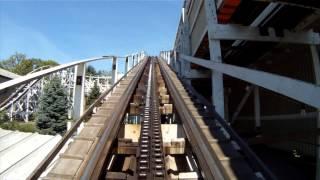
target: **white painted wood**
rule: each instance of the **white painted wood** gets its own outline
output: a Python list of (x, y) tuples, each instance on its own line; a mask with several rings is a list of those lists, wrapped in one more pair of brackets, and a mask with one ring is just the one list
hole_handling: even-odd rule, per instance
[[(280, 3), (270, 3), (249, 26), (256, 27), (260, 25), (264, 25), (263, 24), (268, 21), (266, 20), (272, 18), (274, 14), (276, 14), (282, 7), (283, 6), (278, 4)], [(234, 46), (238, 46), (244, 41), (238, 40), (237, 40), (231, 45)]]
[(200, 45), (203, 40), (203, 39), (207, 33), (208, 25), (206, 15), (205, 5), (202, 5), (198, 16), (197, 19), (196, 23), (194, 26), (192, 31), (190, 31), (191, 33), (190, 37), (191, 41), (191, 44), (192, 52), (196, 52)]
[[(224, 92), (223, 81), (223, 77), (222, 73), (214, 69), (212, 69), (212, 74), (211, 78), (212, 82), (212, 100), (213, 104), (215, 107), (218, 114), (223, 118), (225, 113), (224, 110)], [(206, 15), (208, 30), (209, 32), (218, 24), (217, 17), (217, 13), (215, 1), (211, 0), (205, 0), (205, 7)], [(219, 40), (216, 40), (211, 37), (212, 34), (209, 33), (209, 41), (210, 58), (212, 62), (216, 62), (221, 63), (222, 61), (220, 42)]]
[(136, 66), (135, 65), (134, 55), (131, 55), (132, 63), (132, 67)]
[[(183, 22), (183, 28), (182, 26), (183, 32), (183, 42), (182, 42), (184, 47), (183, 48), (183, 53), (187, 55), (190, 55), (191, 51), (191, 42), (189, 32), (190, 32), (189, 19), (190, 18), (185, 18)], [(185, 77), (188, 72), (190, 72), (190, 63), (186, 61), (185, 61), (180, 65), (182, 65), (182, 69), (181, 74), (182, 77)], [(183, 9), (184, 16), (188, 16), (187, 15), (184, 8)]]
[(183, 59), (188, 61), (210, 69), (215, 70), (235, 78), (240, 79), (267, 89), (278, 93), (296, 100), (317, 108), (320, 108), (320, 86), (291, 78), (286, 77), (265, 72), (226, 64), (222, 63), (218, 63), (193, 57), (180, 54), (179, 57)]
[(74, 66), (79, 64), (103, 59), (110, 58), (109, 56), (101, 56), (103, 57), (99, 57), (87, 59), (82, 60), (69, 63), (58, 66), (48, 69), (33, 73), (25, 76), (21, 76), (17, 78), (0, 84), (0, 91), (4, 90), (4, 89), (22, 84), (30, 81), (36, 79), (38, 79), (49, 74)]
[(201, 40), (198, 41), (194, 47), (195, 47), (197, 48), (192, 48), (192, 56), (195, 56), (196, 53), (201, 44), (203, 38), (204, 38), (207, 33), (207, 31), (208, 27), (206, 26), (203, 30), (203, 31), (200, 37)]
[(30, 102), (29, 104), (31, 94), (30, 89), (29, 89), (27, 93), (27, 98), (26, 109), (25, 118), (25, 122), (28, 122), (29, 120), (29, 114)]
[(287, 43), (304, 44), (311, 44), (316, 45), (320, 44), (320, 38), (319, 33), (311, 32), (313, 31), (301, 32), (291, 32), (287, 30), (284, 30), (284, 35), (283, 37), (279, 37), (275, 35), (275, 31), (273, 28), (269, 28), (269, 34), (268, 36), (264, 36), (260, 35), (260, 33), (259, 28), (255, 27), (238, 25), (234, 24), (217, 24), (211, 28), (210, 28), (208, 32), (209, 32), (210, 39), (221, 40), (245, 40), (252, 41), (275, 42)]
[(117, 68), (118, 70), (117, 63), (117, 57), (114, 56), (113, 58), (112, 65), (112, 85), (116, 83), (117, 79)]
[(125, 73), (124, 71), (125, 75), (128, 71), (129, 69), (129, 59), (128, 55), (125, 59)]
[(189, 35), (191, 35), (192, 32), (195, 26), (196, 22), (198, 19), (199, 13), (200, 15), (200, 10), (203, 4), (203, 1), (205, 0), (200, 0), (200, 2), (196, 8), (197, 8), (196, 11), (196, 13), (193, 21), (191, 22)]
[(78, 64), (75, 68), (75, 72), (74, 81), (75, 82), (73, 94), (73, 119), (80, 119), (80, 118), (84, 111), (85, 101), (84, 89), (85, 87), (85, 63), (80, 63), (82, 64)]

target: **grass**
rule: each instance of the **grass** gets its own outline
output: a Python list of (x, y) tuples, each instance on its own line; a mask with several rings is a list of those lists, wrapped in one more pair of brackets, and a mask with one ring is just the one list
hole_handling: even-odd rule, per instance
[(35, 122), (21, 122), (13, 121), (11, 122), (4, 122), (0, 124), (0, 126), (2, 129), (11, 130), (17, 130), (23, 132), (36, 132), (38, 131), (36, 127)]

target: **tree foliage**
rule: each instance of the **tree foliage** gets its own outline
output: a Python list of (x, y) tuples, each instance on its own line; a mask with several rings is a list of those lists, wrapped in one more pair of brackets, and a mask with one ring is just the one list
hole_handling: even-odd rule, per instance
[(11, 71), (15, 70), (14, 69), (21, 61), (26, 60), (26, 55), (21, 53), (17, 53), (17, 51), (15, 54), (11, 56), (6, 60), (5, 60), (0, 63), (0, 67), (7, 70)]
[(85, 104), (90, 105), (100, 96), (101, 92), (100, 94), (100, 89), (98, 85), (97, 86), (97, 82), (95, 82), (93, 87), (92, 87), (88, 97), (87, 99), (87, 103)]
[(0, 124), (5, 122), (9, 121), (10, 118), (9, 117), (5, 112), (6, 111), (0, 111)]
[(0, 67), (7, 70), (20, 75), (25, 75), (34, 70), (40, 67), (47, 66), (54, 66), (58, 65), (58, 63), (52, 60), (44, 60), (36, 58), (32, 58), (28, 59), (25, 54), (19, 53), (15, 53), (15, 54), (9, 57), (8, 59), (1, 62), (0, 63)]
[(64, 133), (66, 130), (66, 125), (68, 117), (68, 111), (69, 105), (67, 92), (63, 87), (59, 78), (54, 76), (52, 79), (44, 88), (43, 94), (40, 98), (40, 102), (37, 116), (37, 120), (36, 124), (41, 133), (46, 134), (51, 134), (53, 135), (57, 133)]
[(112, 75), (112, 71), (103, 70), (99, 70), (97, 73), (98, 75), (103, 76), (111, 76)]
[(91, 65), (89, 65), (88, 67), (87, 65), (86, 72), (87, 75), (92, 75), (93, 76), (97, 75), (97, 72), (95, 68)]
[(111, 71), (101, 70), (96, 70), (92, 65), (88, 65), (90, 66), (87, 66), (86, 70), (86, 74), (88, 75), (97, 76), (111, 76), (112, 74), (112, 72)]

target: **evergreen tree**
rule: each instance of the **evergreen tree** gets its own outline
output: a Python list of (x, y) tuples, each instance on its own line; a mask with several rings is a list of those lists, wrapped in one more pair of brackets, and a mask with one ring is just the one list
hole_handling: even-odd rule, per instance
[(85, 104), (90, 105), (100, 96), (101, 92), (100, 94), (100, 89), (98, 85), (97, 86), (97, 82), (95, 82), (93, 87), (92, 87), (89, 95), (87, 99), (87, 103)]
[(57, 133), (64, 133), (66, 130), (66, 126), (68, 115), (68, 110), (69, 106), (68, 97), (67, 93), (63, 87), (59, 78), (55, 76), (44, 88), (43, 94), (40, 98), (37, 120), (37, 126), (40, 130), (41, 133), (46, 134), (50, 134), (54, 135)]

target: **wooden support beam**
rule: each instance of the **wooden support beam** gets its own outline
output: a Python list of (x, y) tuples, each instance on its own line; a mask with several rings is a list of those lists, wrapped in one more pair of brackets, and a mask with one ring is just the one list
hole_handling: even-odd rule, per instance
[(40, 78), (58, 71), (75, 66), (82, 63), (85, 63), (93, 61), (105, 59), (111, 57), (109, 56), (103, 56), (101, 57), (86, 59), (65, 64), (61, 65), (51, 68), (47, 69), (37, 72), (33, 73), (29, 75), (22, 76), (6, 82), (0, 84), (0, 92), (5, 89), (8, 88), (12, 87), (25, 83), (29, 82), (32, 80), (36, 79), (40, 79)]
[(114, 56), (113, 58), (112, 65), (112, 85), (116, 83), (115, 82), (117, 81), (117, 68), (118, 70), (117, 65), (117, 57)]
[(261, 71), (222, 63), (218, 63), (202, 59), (184, 55), (180, 54), (180, 58), (199, 65), (225, 74), (238, 79), (243, 80), (256, 85), (283, 95), (304, 103), (308, 105), (312, 106), (316, 108), (320, 108), (320, 86), (310, 83), (295, 79)]
[(262, 32), (263, 30), (257, 27), (237, 25), (235, 24), (217, 24), (211, 28), (208, 29), (210, 39), (217, 40), (243, 40), (254, 41), (271, 42), (294, 43), (299, 44), (320, 45), (320, 38), (319, 34), (311, 31), (303, 32), (291, 32), (287, 30), (284, 30), (279, 33), (282, 35), (277, 35), (277, 31), (273, 28), (268, 28), (265, 32), (264, 36)]
[(248, 98), (253, 90), (253, 86), (250, 86), (247, 90), (245, 94), (241, 100), (239, 104), (236, 109), (236, 110), (232, 116), (231, 121), (229, 122), (233, 123), (234, 123), (234, 122), (237, 118), (243, 107), (247, 101)]
[(84, 91), (85, 85), (85, 64), (83, 63), (76, 65), (75, 70), (74, 83), (75, 83), (74, 87), (73, 96), (73, 114), (72, 118), (75, 119), (79, 119), (82, 115), (84, 111), (85, 99)]
[[(225, 114), (224, 109), (224, 94), (223, 79), (223, 75), (221, 72), (214, 69), (210, 69), (212, 70), (211, 74), (212, 88), (212, 100), (213, 104), (215, 107), (218, 114), (219, 114), (223, 119)], [(217, 17), (217, 11), (215, 1), (211, 0), (205, 0), (205, 7), (206, 15), (208, 30), (209, 32), (213, 30), (215, 26), (217, 26), (218, 22)], [(212, 62), (221, 63), (222, 61), (221, 49), (220, 40), (215, 39), (212, 37), (212, 33), (209, 33), (209, 42), (210, 58)]]
[[(313, 65), (314, 70), (315, 82), (318, 87), (320, 87), (320, 63), (319, 52), (316, 46), (312, 45), (310, 47), (312, 57)], [(320, 135), (317, 135), (316, 140), (317, 145), (316, 156), (316, 164), (318, 171), (316, 171), (316, 180), (320, 180), (320, 170), (319, 172), (320, 166), (320, 146), (319, 148), (320, 142)], [(317, 122), (317, 129), (320, 129), (320, 108), (318, 107), (317, 111), (318, 111), (316, 120)], [(319, 99), (318, 100), (319, 102)]]

